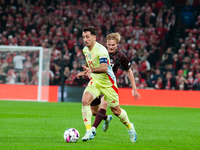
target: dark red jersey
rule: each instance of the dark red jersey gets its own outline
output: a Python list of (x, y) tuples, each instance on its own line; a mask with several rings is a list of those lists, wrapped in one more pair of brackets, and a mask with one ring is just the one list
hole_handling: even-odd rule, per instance
[(117, 70), (120, 66), (121, 65), (123, 66), (124, 70), (127, 70), (125, 71), (129, 70), (129, 69), (131, 66), (131, 64), (128, 59), (123, 52), (117, 50), (115, 53), (116, 54), (109, 54), (110, 58), (110, 61), (112, 69), (116, 76)]

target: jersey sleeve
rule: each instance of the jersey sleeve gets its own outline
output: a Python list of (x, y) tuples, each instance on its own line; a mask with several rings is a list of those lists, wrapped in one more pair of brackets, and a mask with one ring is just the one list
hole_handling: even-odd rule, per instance
[(131, 63), (128, 59), (124, 54), (121, 55), (122, 59), (122, 63), (121, 64), (126, 71), (129, 70), (130, 66), (131, 68)]
[(82, 53), (83, 51), (84, 56), (86, 52), (86, 49), (88, 48), (84, 47)]
[(109, 56), (107, 51), (105, 47), (101, 46), (99, 50), (99, 55), (98, 53), (100, 64), (103, 63), (107, 63), (108, 58)]

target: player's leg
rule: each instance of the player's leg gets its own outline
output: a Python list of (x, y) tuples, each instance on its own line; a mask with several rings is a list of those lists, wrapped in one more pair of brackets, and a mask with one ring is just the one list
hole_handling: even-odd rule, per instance
[(135, 143), (137, 139), (137, 136), (133, 123), (131, 123), (125, 110), (120, 108), (119, 105), (118, 106), (112, 107), (110, 107), (112, 112), (113, 112), (113, 114), (117, 116), (120, 120), (126, 127), (128, 131), (130, 138), (131, 142)]
[[(92, 112), (92, 115), (95, 116), (95, 120), (96, 120), (98, 112), (100, 107), (101, 101), (101, 96), (98, 97), (91, 102), (93, 103), (90, 104)], [(92, 130), (93, 135), (96, 136), (96, 128), (92, 126), (91, 130)]]
[(101, 100), (101, 96), (98, 97), (91, 102), (93, 103), (90, 104), (92, 112), (92, 116), (96, 116), (100, 108)]
[[(104, 99), (103, 95), (99, 96), (101, 97), (101, 107), (98, 112), (95, 118), (95, 120), (92, 126), (92, 131), (95, 136), (96, 134), (96, 129), (99, 125), (103, 119), (106, 120), (107, 120), (108, 116), (107, 117), (106, 112), (108, 104)], [(106, 125), (108, 125), (104, 128), (108, 128), (109, 123), (112, 119), (112, 117), (113, 116), (109, 115), (109, 119), (108, 120), (110, 121), (106, 121)]]
[(83, 119), (86, 129), (86, 133), (84, 137), (83, 136), (82, 141), (86, 141), (94, 138), (95, 137), (91, 135), (93, 135), (91, 129), (91, 122), (92, 112), (90, 107), (90, 103), (91, 103), (93, 99), (93, 95), (92, 94), (88, 92), (84, 92), (82, 99), (82, 115)]
[(118, 106), (112, 107), (110, 107), (110, 108), (114, 115), (116, 115), (120, 120), (127, 128), (128, 130), (131, 126), (131, 124), (127, 115), (126, 111), (120, 108), (119, 105)]
[(82, 139), (82, 141), (85, 141), (90, 140), (94, 138), (94, 135), (92, 134), (91, 127), (91, 123), (92, 113), (90, 105), (93, 100), (100, 95), (100, 92), (93, 81), (91, 84), (90, 81), (84, 92), (82, 99), (82, 115), (83, 119), (86, 129), (86, 133), (85, 135)]
[(104, 94), (105, 99), (108, 103), (110, 107), (112, 112), (113, 112), (113, 114), (117, 116), (123, 124), (127, 127), (129, 135), (130, 135), (131, 142), (135, 142), (137, 138), (137, 137), (133, 124), (131, 123), (130, 122), (127, 114), (126, 111), (120, 108), (119, 105), (118, 90), (116, 85), (115, 83), (112, 87), (104, 89), (101, 89), (103, 94)]
[(101, 109), (98, 111), (102, 114), (104, 114), (104, 117), (101, 118), (105, 121), (104, 122), (102, 128), (103, 131), (106, 132), (109, 126), (109, 124), (113, 117), (111, 116), (113, 115), (106, 115), (106, 111), (108, 106), (108, 103), (105, 99), (104, 101), (104, 97), (102, 98), (102, 102)]
[(101, 102), (101, 106), (97, 113), (96, 118), (95, 116), (95, 120), (92, 126), (93, 127), (97, 128), (99, 124), (100, 124), (103, 119), (107, 119), (106, 111), (107, 109), (108, 104), (105, 100), (104, 102), (104, 96), (102, 95), (99, 97)]

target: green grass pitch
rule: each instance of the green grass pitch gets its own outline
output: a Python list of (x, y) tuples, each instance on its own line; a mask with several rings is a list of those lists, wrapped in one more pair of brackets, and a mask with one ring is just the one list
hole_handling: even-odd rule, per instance
[[(97, 130), (97, 134), (95, 139), (86, 142), (82, 142), (81, 139), (85, 133), (85, 128), (82, 120), (81, 111), (81, 103), (53, 103), (9, 101), (0, 101), (0, 150), (77, 150), (104, 150), (129, 150), (164, 149), (168, 150), (177, 149), (183, 150), (188, 149), (200, 150), (200, 109), (194, 108), (183, 108), (161, 107), (124, 106), (120, 106), (126, 110), (130, 120), (134, 123), (138, 135), (138, 139), (136, 143), (131, 143), (126, 129), (116, 116), (114, 116), (107, 131), (108, 132), (102, 132), (102, 122)], [(63, 134), (66, 129), (71, 127), (76, 128), (79, 132), (81, 136), (77, 143), (66, 143), (63, 138)], [(107, 114), (111, 114), (110, 108), (108, 109)], [(94, 122), (94, 116), (92, 120)]]

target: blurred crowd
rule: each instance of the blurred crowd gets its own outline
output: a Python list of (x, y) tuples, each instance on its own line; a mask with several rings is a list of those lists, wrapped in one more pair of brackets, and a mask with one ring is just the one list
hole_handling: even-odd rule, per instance
[[(86, 64), (82, 51), (84, 44), (82, 38), (82, 28), (91, 25), (95, 26), (98, 32), (97, 41), (106, 46), (105, 38), (108, 33), (115, 32), (119, 32), (122, 38), (118, 47), (118, 51), (123, 51), (129, 59), (132, 64), (131, 68), (135, 78), (137, 88), (173, 89), (182, 90), (200, 90), (200, 34), (200, 4), (194, 7), (189, 1), (178, 11), (172, 1), (160, 0), (148, 0), (144, 1), (134, 0), (76, 0), (70, 0), (66, 1), (52, 0), (47, 1), (39, 0), (12, 0), (8, 1), (4, 0), (0, 0), (0, 12), (1, 16), (0, 35), (0, 45), (25, 46), (41, 46), (44, 48), (52, 48), (50, 56), (49, 84), (54, 85), (61, 85), (61, 78), (63, 74), (65, 84), (69, 86), (86, 86), (88, 82), (88, 78), (84, 77), (78, 80), (75, 75), (82, 70), (82, 66)], [(10, 52), (0, 51), (0, 83), (10, 83), (37, 84), (38, 58), (38, 52)], [(130, 87), (130, 83), (123, 68), (120, 68), (117, 73), (117, 82), (119, 87)], [(181, 30), (181, 37), (176, 37), (176, 30)]]

